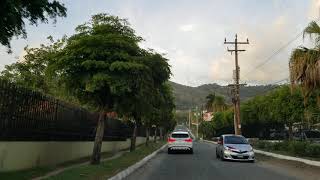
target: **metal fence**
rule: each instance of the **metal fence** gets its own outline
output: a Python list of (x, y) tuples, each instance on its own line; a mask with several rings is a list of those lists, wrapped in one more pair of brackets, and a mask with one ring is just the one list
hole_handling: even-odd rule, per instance
[[(21, 87), (15, 85), (4, 80), (0, 80), (0, 140), (3, 141), (90, 141), (94, 140), (98, 114), (90, 112), (82, 108), (76, 107), (40, 93)], [(108, 119), (105, 124), (105, 129), (104, 140), (124, 140), (131, 136), (132, 130), (131, 126), (119, 120), (113, 119)]]

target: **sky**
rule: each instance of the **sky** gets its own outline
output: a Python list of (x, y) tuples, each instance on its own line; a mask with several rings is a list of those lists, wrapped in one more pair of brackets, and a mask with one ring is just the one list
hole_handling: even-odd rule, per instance
[[(23, 58), (25, 46), (34, 47), (49, 43), (47, 37), (51, 35), (56, 39), (60, 39), (64, 35), (72, 35), (76, 26), (87, 22), (93, 14), (106, 13), (128, 19), (132, 27), (145, 40), (139, 45), (144, 48), (151, 48), (162, 54), (168, 59), (171, 66), (172, 74), (171, 80), (178, 83), (191, 86), (212, 83), (224, 84), (232, 83), (232, 75), (234, 67), (234, 54), (227, 53), (227, 48), (233, 49), (232, 45), (224, 46), (224, 40), (233, 41), (237, 33), (239, 41), (245, 41), (248, 37), (250, 45), (241, 45), (240, 48), (247, 50), (239, 54), (240, 77), (242, 83), (255, 84), (271, 84), (279, 81), (288, 78), (288, 61), (292, 50), (300, 45), (313, 46), (311, 41), (300, 36), (274, 56), (272, 54), (292, 40), (313, 20), (319, 20), (320, 0), (230, 0), (150, 0), (60, 0), (67, 8), (67, 18), (57, 18), (57, 23), (40, 24), (36, 26), (30, 26), (26, 20), (27, 39), (15, 38), (11, 41), (13, 54), (8, 54), (6, 47), (0, 45), (0, 71), (5, 66)], [(255, 67), (268, 60), (263, 66)]]

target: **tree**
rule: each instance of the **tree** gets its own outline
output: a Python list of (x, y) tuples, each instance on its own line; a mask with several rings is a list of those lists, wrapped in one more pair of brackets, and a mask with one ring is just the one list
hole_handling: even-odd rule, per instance
[(206, 106), (207, 110), (210, 112), (217, 112), (226, 110), (227, 106), (226, 101), (225, 103), (225, 98), (223, 96), (217, 95), (215, 93), (211, 93), (205, 98), (207, 99)]
[(215, 93), (210, 93), (210, 94), (206, 96), (207, 102), (206, 103), (206, 107), (207, 111), (212, 112), (213, 112), (213, 104), (215, 100)]
[(317, 98), (319, 107), (320, 107), (320, 54), (319, 50), (320, 46), (320, 28), (318, 24), (314, 21), (306, 27), (303, 34), (304, 36), (308, 35), (315, 40), (315, 48), (310, 49), (305, 47), (301, 47), (293, 50), (290, 59), (289, 66), (290, 70), (291, 84), (293, 85), (297, 84), (301, 84), (306, 104), (308, 98), (310, 97), (312, 93), (315, 93)]
[(49, 45), (40, 44), (42, 45), (38, 48), (33, 48), (25, 47), (26, 55), (21, 59), (17, 62), (10, 65), (6, 65), (4, 70), (1, 73), (1, 77), (9, 81), (10, 82), (39, 91), (56, 96), (58, 96), (57, 89), (55, 89), (55, 83), (50, 81), (47, 77), (47, 67), (50, 61), (53, 61), (55, 54), (61, 50), (65, 46), (66, 37), (63, 37), (62, 39), (55, 42), (53, 41), (52, 37), (48, 37), (51, 41)]
[(132, 79), (131, 77), (144, 71), (145, 66), (134, 61), (136, 58), (141, 56), (141, 51), (138, 45), (142, 38), (135, 35), (134, 31), (129, 25), (127, 20), (105, 14), (98, 14), (93, 16), (90, 22), (81, 25), (76, 28), (76, 33), (68, 39), (66, 44), (62, 51), (56, 54), (56, 60), (50, 63), (48, 68), (52, 77), (58, 79), (58, 84), (84, 104), (88, 104), (96, 109), (99, 113), (99, 118), (97, 124), (97, 129), (91, 161), (92, 165), (100, 162), (100, 155), (104, 131), (105, 114), (113, 110), (115, 105), (124, 98), (123, 95), (130, 93), (133, 82), (127, 82)]
[(52, 19), (56, 20), (56, 17), (66, 17), (66, 9), (64, 5), (55, 0), (51, 1), (47, 0), (6, 0), (0, 2), (0, 28), (1, 26), (0, 35), (0, 43), (3, 45), (8, 47), (10, 53), (10, 42), (13, 36), (21, 36), (25, 38), (27, 34), (25, 28), (25, 23), (24, 19), (28, 19), (32, 25), (37, 25), (39, 21), (43, 23), (48, 23), (48, 17)]

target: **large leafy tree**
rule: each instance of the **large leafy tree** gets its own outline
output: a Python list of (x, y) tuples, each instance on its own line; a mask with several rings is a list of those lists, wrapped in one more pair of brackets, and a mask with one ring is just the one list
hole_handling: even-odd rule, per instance
[(50, 61), (53, 61), (55, 54), (61, 50), (64, 46), (67, 37), (63, 37), (62, 39), (55, 42), (53, 41), (52, 37), (48, 37), (51, 41), (49, 45), (40, 44), (42, 45), (38, 48), (33, 48), (25, 47), (26, 55), (21, 59), (17, 62), (9, 65), (6, 65), (4, 70), (1, 73), (1, 77), (13, 83), (26, 87), (47, 93), (52, 95), (59, 96), (56, 92), (55, 86), (54, 82), (50, 81), (47, 77), (47, 67)]
[(59, 85), (64, 88), (81, 102), (95, 107), (99, 113), (95, 140), (91, 162), (93, 164), (99, 163), (102, 143), (104, 132), (104, 124), (106, 112), (112, 111), (115, 104), (122, 99), (124, 94), (127, 94), (132, 91), (132, 86), (135, 82), (127, 81), (134, 79), (130, 77), (137, 77), (136, 74), (140, 74), (146, 67), (142, 64), (134, 60), (141, 56), (141, 51), (138, 44), (142, 39), (135, 35), (134, 31), (129, 25), (127, 20), (105, 14), (99, 14), (93, 16), (90, 22), (81, 25), (76, 28), (76, 33), (69, 38), (63, 50), (56, 55), (56, 61), (52, 62), (48, 67), (52, 77), (59, 80)]
[(289, 64), (291, 81), (292, 85), (300, 84), (303, 90), (306, 103), (308, 98), (314, 93), (316, 95), (318, 102), (319, 107), (320, 105), (320, 51), (319, 53), (320, 47), (320, 28), (317, 23), (313, 21), (305, 28), (304, 33), (304, 38), (307, 34), (312, 39), (314, 39), (315, 44), (315, 48), (311, 48), (301, 47), (293, 50), (290, 60)]
[(10, 48), (10, 41), (13, 36), (21, 36), (25, 38), (27, 34), (25, 28), (25, 22), (26, 18), (32, 25), (37, 25), (39, 21), (43, 23), (48, 23), (48, 18), (55, 19), (58, 17), (62, 17), (66, 16), (66, 9), (64, 5), (55, 0), (12, 0), (2, 0), (0, 3), (0, 28), (1, 26), (0, 33), (0, 42), (1, 44)]

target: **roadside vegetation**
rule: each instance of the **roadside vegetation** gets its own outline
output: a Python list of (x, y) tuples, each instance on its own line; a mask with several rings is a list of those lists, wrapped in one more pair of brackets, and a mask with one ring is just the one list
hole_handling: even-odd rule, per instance
[(132, 152), (128, 152), (124, 154), (120, 157), (109, 161), (103, 162), (99, 165), (86, 165), (66, 170), (59, 174), (46, 179), (51, 180), (55, 180), (66, 179), (71, 180), (94, 179), (106, 179), (115, 175), (121, 171), (125, 169), (139, 161), (159, 148), (164, 145), (165, 141), (159, 141), (158, 143), (150, 142), (148, 146), (144, 145), (138, 146), (136, 150)]
[(256, 148), (262, 150), (278, 153), (286, 155), (301, 157), (314, 158), (312, 159), (320, 160), (320, 144), (313, 143), (301, 141), (291, 141), (275, 142), (261, 141), (257, 141), (252, 145)]
[(102, 140), (105, 131), (104, 127), (105, 122), (108, 118), (107, 114), (115, 113), (124, 121), (129, 121), (134, 124), (132, 133), (130, 150), (135, 151), (137, 131), (139, 126), (145, 126), (148, 145), (151, 126), (162, 138), (175, 126), (174, 113), (174, 101), (171, 87), (168, 82), (171, 75), (170, 65), (164, 56), (150, 49), (143, 49), (138, 45), (144, 39), (136, 34), (130, 26), (128, 20), (107, 14), (98, 14), (92, 16), (91, 20), (76, 27), (74, 34), (69, 37), (65, 36), (58, 40), (48, 37), (49, 43), (43, 44), (39, 48), (25, 47), (26, 55), (17, 62), (6, 66), (1, 73), (0, 79), (24, 87), (32, 89), (65, 101), (99, 114), (91, 162), (93, 164), (99, 164)]
[[(269, 92), (256, 96), (246, 101), (241, 103), (241, 120), (243, 135), (249, 137), (269, 138), (271, 131), (284, 132), (287, 128), (288, 139), (293, 140), (293, 133), (295, 129), (314, 129), (319, 128), (320, 118), (320, 61), (319, 57), (320, 37), (320, 27), (316, 22), (312, 22), (304, 29), (304, 37), (310, 37), (314, 42), (314, 48), (300, 47), (293, 50), (289, 63), (291, 85), (282, 85)], [(233, 109), (232, 105), (225, 107), (222, 102), (219, 107), (215, 107), (216, 105), (214, 94), (208, 94), (206, 108), (214, 112), (214, 116), (211, 122), (202, 122), (199, 128), (204, 137), (208, 139), (226, 133), (233, 133)]]

